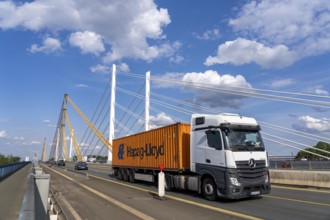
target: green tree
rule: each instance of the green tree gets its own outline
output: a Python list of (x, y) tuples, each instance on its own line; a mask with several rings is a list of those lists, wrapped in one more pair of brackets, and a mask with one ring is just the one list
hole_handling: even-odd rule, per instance
[(4, 155), (0, 154), (0, 164), (5, 164), (6, 162), (6, 157)]
[(74, 161), (77, 161), (77, 156), (76, 155), (72, 157), (73, 162)]
[[(324, 150), (329, 152), (329, 153), (327, 153), (311, 148), (307, 148), (304, 150), (314, 153), (319, 154), (323, 156), (330, 157), (330, 150), (330, 144), (323, 142), (319, 141), (316, 146), (313, 147)], [(321, 159), (320, 157), (313, 154), (311, 154), (307, 152), (303, 151), (299, 151), (296, 157), (296, 159), (306, 158), (310, 160), (317, 160)]]
[(7, 156), (0, 154), (0, 164), (6, 164), (19, 162), (21, 158), (20, 157), (11, 155)]

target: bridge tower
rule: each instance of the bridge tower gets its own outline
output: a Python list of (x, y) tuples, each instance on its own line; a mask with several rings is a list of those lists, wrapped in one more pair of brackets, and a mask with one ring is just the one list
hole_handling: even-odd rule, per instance
[(46, 158), (46, 138), (44, 138), (44, 140), (42, 152), (42, 157), (41, 159), (44, 163), (47, 159)]
[[(110, 110), (110, 114), (109, 133), (109, 141), (111, 147), (114, 138), (114, 134), (115, 112), (115, 98), (116, 80), (116, 66), (114, 63), (112, 66), (112, 76), (111, 85)], [(112, 161), (112, 153), (109, 149), (108, 154), (108, 163), (111, 163)]]
[(150, 100), (150, 71), (146, 72), (146, 81), (145, 85), (146, 83), (145, 94), (145, 131), (148, 131), (149, 129), (149, 116)]

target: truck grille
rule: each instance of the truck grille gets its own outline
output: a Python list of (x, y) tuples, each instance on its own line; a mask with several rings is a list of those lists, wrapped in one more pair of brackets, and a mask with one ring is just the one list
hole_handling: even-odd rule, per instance
[(255, 166), (253, 167), (249, 166), (249, 161), (236, 161), (237, 170), (240, 181), (251, 182), (252, 182), (264, 177), (266, 173), (266, 167), (265, 160), (256, 160), (255, 162)]

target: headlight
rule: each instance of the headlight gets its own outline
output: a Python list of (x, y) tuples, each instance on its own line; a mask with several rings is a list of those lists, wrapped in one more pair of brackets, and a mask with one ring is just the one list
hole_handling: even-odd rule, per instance
[(268, 173), (265, 177), (265, 184), (268, 184), (269, 180), (269, 178)]
[(237, 186), (241, 186), (241, 183), (236, 179), (238, 178), (230, 177), (231, 184)]

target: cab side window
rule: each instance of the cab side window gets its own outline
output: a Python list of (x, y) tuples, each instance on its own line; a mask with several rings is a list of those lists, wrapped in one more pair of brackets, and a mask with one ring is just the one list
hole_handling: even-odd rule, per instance
[(207, 142), (208, 146), (209, 147), (219, 150), (223, 149), (222, 148), (222, 142), (220, 132), (219, 130), (210, 130), (206, 131), (207, 138)]

